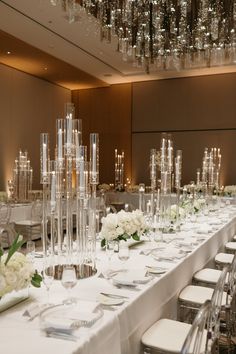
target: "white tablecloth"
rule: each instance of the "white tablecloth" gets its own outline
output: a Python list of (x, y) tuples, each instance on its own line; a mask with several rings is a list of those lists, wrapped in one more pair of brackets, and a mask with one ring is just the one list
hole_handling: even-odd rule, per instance
[[(73, 292), (80, 300), (91, 301), (95, 302), (100, 291), (114, 292), (129, 296), (129, 300), (114, 311), (104, 309), (104, 316), (92, 328), (78, 332), (79, 339), (76, 343), (58, 339), (48, 338), (41, 334), (39, 328), (39, 318), (29, 322), (22, 314), (29, 304), (24, 303), (4, 313), (0, 314), (1, 328), (0, 332), (1, 352), (8, 354), (37, 354), (53, 352), (59, 354), (134, 354), (140, 353), (140, 339), (144, 331), (160, 317), (165, 316), (173, 319), (176, 315), (176, 301), (179, 291), (190, 282), (193, 273), (208, 264), (219, 250), (223, 249), (223, 245), (232, 238), (236, 231), (236, 218), (232, 215), (233, 207), (228, 207), (220, 212), (226, 216), (222, 220), (222, 224), (214, 227), (218, 229), (207, 235), (205, 239), (198, 243), (187, 256), (174, 262), (163, 261), (161, 264), (150, 256), (140, 255), (140, 249), (146, 249), (153, 246), (150, 242), (140, 243), (140, 248), (132, 249), (130, 259), (126, 262), (125, 267), (142, 272), (146, 265), (150, 263), (167, 267), (168, 272), (153, 279), (148, 283), (143, 285), (138, 285), (138, 291), (126, 289), (117, 289), (107, 280), (99, 276), (102, 269), (106, 268), (106, 256), (104, 251), (98, 250), (98, 274), (92, 278), (79, 281)], [(50, 292), (51, 301), (59, 302), (67, 295), (60, 282), (55, 281)], [(30, 292), (35, 301), (43, 302), (45, 298), (45, 290), (42, 284), (42, 289), (31, 289)], [(111, 266), (118, 267), (122, 266), (114, 254)], [(171, 249), (172, 242), (165, 244), (166, 250)], [(197, 236), (196, 231), (190, 231), (192, 237)]]

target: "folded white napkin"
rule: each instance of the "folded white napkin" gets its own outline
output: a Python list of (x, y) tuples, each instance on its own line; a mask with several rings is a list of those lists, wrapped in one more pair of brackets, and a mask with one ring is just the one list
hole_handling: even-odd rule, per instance
[(28, 306), (26, 310), (24, 311), (23, 316), (27, 317), (31, 320), (32, 320), (36, 317), (45, 309), (46, 309), (47, 305), (43, 305), (36, 303), (34, 303), (29, 306)]
[(51, 330), (60, 331), (66, 333), (71, 333), (75, 329), (81, 326), (89, 326), (96, 322), (97, 319), (100, 318), (100, 313), (96, 312), (96, 310), (98, 307), (98, 302), (80, 301), (76, 304), (71, 305), (73, 306), (68, 306), (64, 305), (56, 306), (45, 311), (44, 312), (41, 319), (41, 328), (46, 331)]
[(134, 271), (132, 270), (125, 273), (120, 273), (113, 277), (113, 282), (116, 284), (131, 286), (134, 286), (138, 284), (144, 284), (150, 281), (150, 277), (147, 277), (146, 274), (146, 270), (144, 269), (145, 270), (140, 270)]
[(1, 299), (0, 306), (0, 313), (10, 308), (23, 301), (24, 301), (29, 298), (28, 293), (26, 294), (21, 294), (23, 295), (16, 293), (18, 292), (13, 292), (8, 294), (7, 294)]
[(153, 258), (157, 260), (162, 261), (160, 260), (172, 261), (176, 259), (180, 259), (185, 257), (186, 255), (185, 253), (181, 253), (179, 249), (176, 248), (174, 249), (175, 248), (167, 250), (161, 252), (157, 252), (153, 254)]
[(212, 232), (212, 227), (208, 224), (204, 224), (200, 225), (197, 231), (198, 234), (206, 234)]
[(215, 218), (211, 218), (208, 220), (208, 224), (211, 225), (219, 225), (223, 222), (219, 219)]
[(181, 230), (184, 231), (194, 230), (198, 227), (197, 226), (196, 224), (185, 222), (187, 223), (185, 223), (181, 226)]
[(59, 316), (55, 315), (56, 316), (52, 316), (44, 322), (44, 324), (42, 328), (43, 329), (46, 331), (49, 330), (54, 330), (54, 331), (70, 333), (72, 332), (74, 328), (73, 327), (74, 320), (70, 319), (63, 318)]

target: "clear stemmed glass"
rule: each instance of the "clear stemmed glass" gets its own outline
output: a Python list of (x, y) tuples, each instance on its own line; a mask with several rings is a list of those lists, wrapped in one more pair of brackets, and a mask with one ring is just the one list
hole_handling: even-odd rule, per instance
[(114, 240), (107, 240), (106, 243), (106, 253), (108, 260), (109, 265), (110, 265), (111, 259), (114, 253), (115, 240), (114, 242)]
[(46, 288), (47, 292), (47, 303), (48, 307), (50, 304), (50, 300), (49, 302), (50, 296), (50, 288), (53, 282), (55, 273), (55, 268), (53, 264), (45, 262), (44, 267), (42, 272), (42, 276), (43, 282)]
[(35, 261), (34, 260), (35, 252), (35, 242), (30, 240), (28, 240), (26, 246), (27, 257), (28, 257), (31, 262)]
[(62, 277), (61, 282), (64, 287), (68, 290), (68, 296), (66, 300), (63, 302), (66, 304), (72, 304), (76, 302), (76, 299), (70, 296), (73, 287), (77, 284), (77, 280), (75, 267), (72, 265), (64, 265), (63, 268)]
[(120, 261), (124, 264), (129, 258), (129, 249), (127, 241), (120, 241), (119, 244), (119, 248), (118, 257)]

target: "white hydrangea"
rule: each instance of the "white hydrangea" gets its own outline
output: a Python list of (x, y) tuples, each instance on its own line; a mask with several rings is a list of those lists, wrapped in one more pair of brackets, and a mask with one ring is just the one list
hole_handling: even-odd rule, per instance
[(147, 228), (147, 225), (144, 218), (143, 214), (140, 210), (136, 210), (132, 212), (127, 212), (122, 210), (116, 214), (109, 214), (104, 218), (102, 220), (102, 227), (100, 235), (102, 239), (113, 240), (119, 237), (119, 236), (126, 235), (126, 237), (130, 237), (136, 233), (141, 236)]
[(176, 204), (172, 204), (174, 205), (171, 205), (170, 210), (170, 215), (169, 213), (170, 219), (171, 221), (175, 221), (177, 217), (177, 209), (179, 213), (179, 216), (181, 219), (185, 217), (186, 216), (186, 212), (184, 208), (179, 206), (179, 207), (178, 209)]
[(200, 199), (195, 199), (193, 205), (196, 212), (198, 212), (206, 203), (205, 199), (203, 198), (198, 198)]
[(1, 257), (0, 268), (0, 297), (14, 290), (17, 291), (26, 287), (29, 285), (34, 274), (34, 269), (32, 264), (23, 254), (19, 252), (15, 252), (7, 264), (5, 265), (7, 255), (5, 254)]
[(229, 186), (225, 186), (224, 189), (224, 194), (227, 196), (236, 196), (236, 185), (227, 185)]

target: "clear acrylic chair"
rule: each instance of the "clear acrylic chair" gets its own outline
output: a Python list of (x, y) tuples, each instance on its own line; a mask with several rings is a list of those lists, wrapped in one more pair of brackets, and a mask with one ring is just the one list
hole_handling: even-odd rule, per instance
[(38, 239), (41, 237), (41, 233), (42, 213), (42, 201), (38, 200), (37, 200), (32, 203), (31, 208), (31, 214), (30, 219), (26, 220), (20, 220), (16, 222), (15, 223), (15, 227), (17, 232), (24, 236), (26, 240), (33, 240)]
[[(193, 276), (193, 284), (195, 285), (199, 285), (203, 286), (212, 287), (214, 288), (222, 272), (222, 270), (218, 269), (207, 268), (203, 268), (195, 273)], [(234, 272), (236, 265), (236, 255), (234, 255), (233, 260), (231, 264), (229, 264), (229, 272), (226, 277), (226, 281), (225, 288), (228, 289), (229, 285), (229, 278), (232, 279), (233, 275), (232, 273)]]
[(235, 254), (236, 250), (236, 242), (230, 241), (232, 242), (227, 242), (225, 245), (225, 249), (227, 253), (230, 253)]
[(212, 303), (209, 299), (199, 310), (192, 325), (185, 323), (168, 319), (161, 319), (158, 321), (147, 330), (142, 337), (142, 342), (144, 349), (144, 353), (167, 354), (209, 354), (215, 337), (216, 336), (212, 336), (212, 330), (213, 326), (211, 321), (213, 309), (212, 307)]
[[(230, 348), (234, 347), (231, 338), (236, 336), (236, 274), (236, 255), (234, 255), (232, 263), (228, 265), (228, 272), (226, 276), (225, 289), (227, 296), (227, 300), (225, 305), (221, 307), (221, 317), (220, 324), (221, 340), (220, 338), (221, 346), (224, 342), (224, 350), (229, 352), (233, 352)], [(222, 272), (222, 271), (218, 269), (213, 269), (207, 268), (199, 271), (194, 275), (193, 280), (195, 284), (200, 284), (204, 286), (215, 286)], [(226, 346), (228, 347), (226, 350)]]
[(215, 259), (215, 262), (216, 268), (221, 269), (232, 264), (234, 256), (233, 254), (225, 253), (221, 252), (216, 255), (214, 261)]
[(212, 324), (211, 320), (212, 314), (212, 304), (210, 300), (207, 300), (202, 306), (199, 310), (196, 316), (188, 334), (185, 340), (181, 350), (181, 354), (207, 354), (212, 352), (213, 343), (212, 338)]
[(199, 308), (201, 307), (206, 300), (214, 299), (216, 297), (221, 299), (220, 306), (225, 306), (229, 303), (229, 298), (228, 293), (224, 291), (225, 287), (226, 278), (228, 270), (228, 267), (225, 267), (222, 271), (217, 283), (216, 284), (215, 289), (210, 288), (202, 286), (189, 285), (184, 288), (180, 293), (178, 298), (179, 306), (179, 317), (181, 321), (186, 322), (191, 322)]
[(9, 247), (14, 237), (14, 231), (11, 224), (10, 225), (11, 208), (10, 204), (6, 202), (1, 202), (0, 205), (0, 245), (4, 248), (5, 248)]

